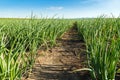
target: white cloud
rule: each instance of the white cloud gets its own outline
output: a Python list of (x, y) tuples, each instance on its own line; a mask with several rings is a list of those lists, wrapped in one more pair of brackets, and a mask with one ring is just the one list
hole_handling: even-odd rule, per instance
[(120, 11), (120, 4), (119, 6), (120, 2), (119, 0), (105, 0), (107, 1), (103, 1), (101, 4), (103, 5), (99, 6), (100, 8), (100, 12), (105, 13), (103, 14), (111, 15), (111, 13), (116, 17), (118, 17), (120, 13), (119, 9)]
[(64, 8), (60, 6), (56, 7), (58, 6), (54, 7), (56, 6), (52, 6), (46, 9), (51, 10), (62, 10)]
[[(33, 9), (33, 13), (37, 15), (37, 16), (41, 16), (41, 12), (42, 14), (43, 12), (42, 17), (47, 17), (45, 16), (51, 17), (55, 16), (56, 17), (55, 15), (57, 14), (57, 17), (63, 17), (63, 14), (65, 18), (73, 18), (88, 17), (97, 17), (104, 14), (110, 16), (111, 16), (111, 12), (115, 17), (118, 17), (120, 14), (120, 0), (83, 0), (82, 5), (76, 5), (76, 8), (75, 6), (73, 7), (67, 8), (66, 6), (64, 9), (64, 6), (54, 6), (46, 7), (42, 9), (41, 8), (37, 9)], [(28, 10), (25, 10), (24, 9), (22, 10), (23, 9), (19, 10), (20, 9), (16, 10), (12, 9), (13, 10), (4, 9), (0, 8), (1, 12), (0, 10), (0, 17), (25, 17), (31, 15), (31, 10), (26, 9)], [(86, 4), (90, 4), (91, 5), (86, 5)]]
[[(118, 17), (120, 14), (120, 0), (90, 0), (93, 1), (99, 1), (94, 5), (93, 5), (83, 8), (79, 8), (81, 9), (77, 11), (80, 11), (76, 13), (79, 13), (78, 16), (85, 17), (97, 17), (101, 15), (107, 15), (108, 17), (112, 17), (112, 13), (114, 17)], [(76, 14), (75, 11), (74, 13)]]

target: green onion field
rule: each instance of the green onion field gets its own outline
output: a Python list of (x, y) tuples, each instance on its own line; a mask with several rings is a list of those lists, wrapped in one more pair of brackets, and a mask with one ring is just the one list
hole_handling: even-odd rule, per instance
[(11, 19), (13, 18), (0, 19), (0, 80), (21, 80), (23, 76), (23, 74), (27, 74), (27, 72), (32, 71), (33, 66), (35, 63), (35, 61), (38, 56), (38, 50), (43, 48), (46, 50), (53, 48), (58, 45), (57, 40), (61, 39), (61, 38), (67, 31), (71, 29), (76, 28), (80, 39), (84, 42), (86, 47), (85, 52), (86, 57), (87, 55), (87, 61), (86, 68), (82, 68), (74, 71), (77, 72), (88, 71), (88, 72), (90, 76), (89, 80), (120, 80), (120, 74), (119, 76), (120, 70), (120, 63), (119, 65), (120, 59), (120, 18), (111, 18), (97, 17), (99, 18), (71, 19), (46, 19), (48, 18), (40, 19), (33, 18), (27, 19)]

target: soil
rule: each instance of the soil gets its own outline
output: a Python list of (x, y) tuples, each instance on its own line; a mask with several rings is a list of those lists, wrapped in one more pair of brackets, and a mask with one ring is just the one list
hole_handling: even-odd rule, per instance
[(31, 72), (26, 78), (22, 79), (23, 80), (90, 80), (90, 76), (88, 71), (72, 72), (77, 69), (81, 69), (87, 67), (86, 65), (87, 61), (86, 56), (86, 51), (85, 51), (86, 49), (85, 44), (83, 40), (80, 40), (79, 36), (77, 32), (77, 29), (75, 28), (71, 28), (71, 29), (64, 33), (62, 37), (61, 38), (57, 40), (57, 44), (56, 46), (52, 48), (47, 50), (39, 49), (38, 52), (38, 56), (35, 63), (33, 68)]
[[(34, 65), (32, 71), (23, 77), (22, 80), (92, 80), (88, 71), (84, 71), (74, 72), (74, 70), (85, 68), (87, 68), (87, 61), (86, 52), (86, 48), (85, 44), (83, 40), (81, 40), (80, 36), (78, 34), (77, 29), (73, 27), (74, 28), (72, 28), (66, 32), (65, 32), (61, 38), (57, 40), (57, 44), (56, 46), (52, 48), (47, 50), (41, 49), (38, 50), (38, 55)], [(116, 79), (114, 80), (120, 80), (120, 74), (116, 74)]]

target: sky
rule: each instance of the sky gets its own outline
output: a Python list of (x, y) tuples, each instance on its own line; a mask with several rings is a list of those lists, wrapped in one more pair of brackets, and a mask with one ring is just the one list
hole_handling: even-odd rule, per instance
[(46, 17), (50, 18), (52, 17), (69, 18), (89, 18), (98, 17), (102, 15), (108, 16), (109, 17), (113, 15), (115, 16), (113, 17), (118, 17), (120, 14), (120, 0), (0, 0), (0, 17), (3, 18), (26, 18), (31, 16), (32, 14), (37, 17)]

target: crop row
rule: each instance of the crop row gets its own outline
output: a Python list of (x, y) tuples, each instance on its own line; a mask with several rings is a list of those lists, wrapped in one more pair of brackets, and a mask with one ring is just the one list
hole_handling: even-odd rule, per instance
[(33, 18), (29, 19), (15, 19), (17, 20), (10, 19), (0, 20), (0, 80), (19, 80), (28, 69), (32, 68), (33, 64), (34, 64), (37, 53), (37, 49), (44, 46), (45, 47), (51, 47), (55, 45), (56, 43), (56, 39), (60, 37), (68, 28), (69, 30), (70, 24), (71, 26), (70, 21), (66, 21), (62, 19), (61, 20), (57, 19), (36, 19)]
[(103, 17), (94, 19), (89, 19), (79, 20), (78, 23), (78, 30), (80, 34), (82, 34), (83, 37), (86, 44), (87, 51), (88, 65), (89, 66), (92, 79), (93, 80), (115, 80), (115, 76), (117, 72), (117, 65), (119, 61), (120, 55), (120, 19), (118, 18), (106, 18)]

